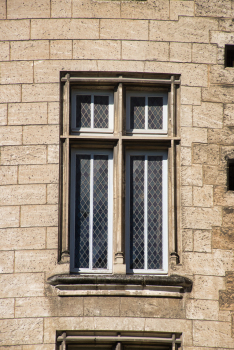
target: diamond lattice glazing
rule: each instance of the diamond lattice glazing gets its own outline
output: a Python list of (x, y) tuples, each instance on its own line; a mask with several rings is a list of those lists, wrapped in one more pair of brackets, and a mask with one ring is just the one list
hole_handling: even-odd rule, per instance
[(149, 156), (148, 159), (148, 217), (148, 259), (147, 263), (148, 265), (148, 269), (162, 269), (162, 163), (162, 156)]
[(144, 242), (144, 166), (145, 156), (130, 156), (130, 269), (144, 269), (144, 249), (145, 251)]
[(107, 268), (107, 260), (108, 238), (108, 156), (104, 155), (94, 156), (94, 167), (93, 190), (93, 259), (92, 263), (94, 268)]
[(130, 128), (133, 129), (145, 129), (145, 97), (131, 97), (130, 116)]
[(148, 129), (162, 129), (163, 127), (163, 98), (161, 97), (148, 97)]
[(108, 128), (109, 120), (109, 96), (94, 96), (94, 128)]
[(90, 128), (91, 126), (91, 96), (89, 95), (77, 95), (76, 98), (76, 127), (79, 128)]
[(76, 155), (76, 194), (75, 199), (76, 201), (75, 206), (76, 210), (75, 215), (75, 268), (89, 268), (89, 231), (90, 209), (90, 155)]

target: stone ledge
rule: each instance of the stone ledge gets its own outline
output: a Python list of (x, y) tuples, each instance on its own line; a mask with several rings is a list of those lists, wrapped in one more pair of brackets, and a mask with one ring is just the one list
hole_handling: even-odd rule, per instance
[(70, 275), (55, 275), (48, 278), (47, 283), (55, 287), (59, 296), (104, 296), (126, 296), (159, 297), (163, 297), (182, 298), (185, 291), (186, 292), (190, 292), (192, 288), (192, 281), (185, 277), (176, 275), (168, 276), (144, 276), (122, 275), (100, 275), (102, 276), (90, 275), (86, 276), (82, 275)]

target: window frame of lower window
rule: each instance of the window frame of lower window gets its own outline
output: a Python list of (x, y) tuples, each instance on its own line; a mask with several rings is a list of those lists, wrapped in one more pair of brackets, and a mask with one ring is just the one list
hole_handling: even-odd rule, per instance
[[(58, 259), (60, 263), (70, 262), (70, 190), (70, 163), (71, 149), (75, 147), (86, 148), (106, 148), (113, 149), (114, 176), (113, 231), (113, 274), (126, 274), (125, 247), (125, 205), (125, 151), (129, 149), (139, 149), (139, 145), (146, 149), (162, 149), (168, 151), (168, 223), (168, 251), (171, 265), (179, 262), (181, 239), (178, 233), (180, 226), (179, 219), (180, 215), (179, 176), (180, 143), (179, 122), (180, 76), (171, 74), (127, 73), (123, 72), (114, 73), (101, 72), (61, 72), (61, 117), (60, 140), (60, 166), (59, 227), (59, 250)], [(168, 91), (168, 129), (166, 135), (128, 135), (126, 128), (126, 91), (137, 91), (137, 86), (140, 91), (152, 91), (155, 87), (155, 91)], [(72, 89), (85, 90), (109, 90), (114, 92), (114, 129), (111, 134), (99, 133), (101, 134), (76, 132), (72, 131), (71, 124), (71, 95)]]

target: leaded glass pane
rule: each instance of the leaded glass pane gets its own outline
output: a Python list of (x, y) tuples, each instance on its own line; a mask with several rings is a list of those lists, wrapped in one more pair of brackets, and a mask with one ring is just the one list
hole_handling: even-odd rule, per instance
[(133, 129), (145, 129), (145, 97), (131, 97), (130, 110), (130, 128)]
[(144, 168), (145, 156), (130, 156), (130, 269), (144, 269), (144, 249), (145, 251), (144, 242)]
[(89, 268), (89, 231), (90, 209), (90, 155), (76, 155), (76, 183), (75, 206), (75, 268)]
[(94, 96), (94, 128), (108, 128), (109, 120), (109, 96)]
[(91, 95), (77, 95), (76, 98), (76, 127), (79, 128), (90, 128), (91, 126)]
[(148, 97), (148, 129), (162, 129), (163, 127), (163, 98), (161, 97)]
[(92, 262), (93, 268), (107, 268), (107, 260), (108, 238), (108, 155), (95, 155), (94, 158), (94, 164), (93, 187), (93, 260)]
[(163, 218), (162, 209), (162, 169), (163, 161), (162, 156), (148, 156), (148, 187), (147, 191), (148, 195), (148, 234), (148, 269), (162, 269), (162, 222)]

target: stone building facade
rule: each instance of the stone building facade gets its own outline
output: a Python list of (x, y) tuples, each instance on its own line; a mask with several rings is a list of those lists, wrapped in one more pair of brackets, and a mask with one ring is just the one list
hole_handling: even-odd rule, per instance
[[(150, 349), (219, 350), (234, 349), (234, 283), (233, 260), (234, 238), (234, 193), (230, 186), (230, 171), (234, 153), (234, 68), (226, 66), (227, 45), (234, 45), (234, 2), (230, 0), (127, 0), (106, 1), (96, 0), (0, 0), (0, 59), (1, 63), (0, 110), (0, 293), (0, 350), (42, 350), (105, 347)], [(70, 260), (70, 253), (74, 254), (74, 235), (71, 218), (76, 202), (71, 200), (74, 187), (72, 154), (84, 150), (95, 160), (95, 151), (103, 148), (113, 155), (113, 198), (109, 198), (110, 215), (113, 220), (108, 243), (109, 267), (108, 273), (91, 268), (79, 273)], [(128, 216), (125, 212), (127, 192), (132, 180), (127, 174), (125, 156), (129, 149), (155, 159), (165, 153), (168, 166), (164, 174), (165, 186), (163, 214), (165, 222), (162, 251), (163, 268), (131, 272), (128, 243), (124, 239), (129, 236)], [(73, 126), (75, 115), (72, 94), (77, 93), (75, 105), (83, 93), (103, 96), (104, 89), (114, 98), (112, 130), (106, 133), (82, 133)], [(140, 98), (164, 98), (167, 109), (163, 123), (167, 124), (165, 132), (141, 133), (130, 132), (128, 106), (131, 92)]]

